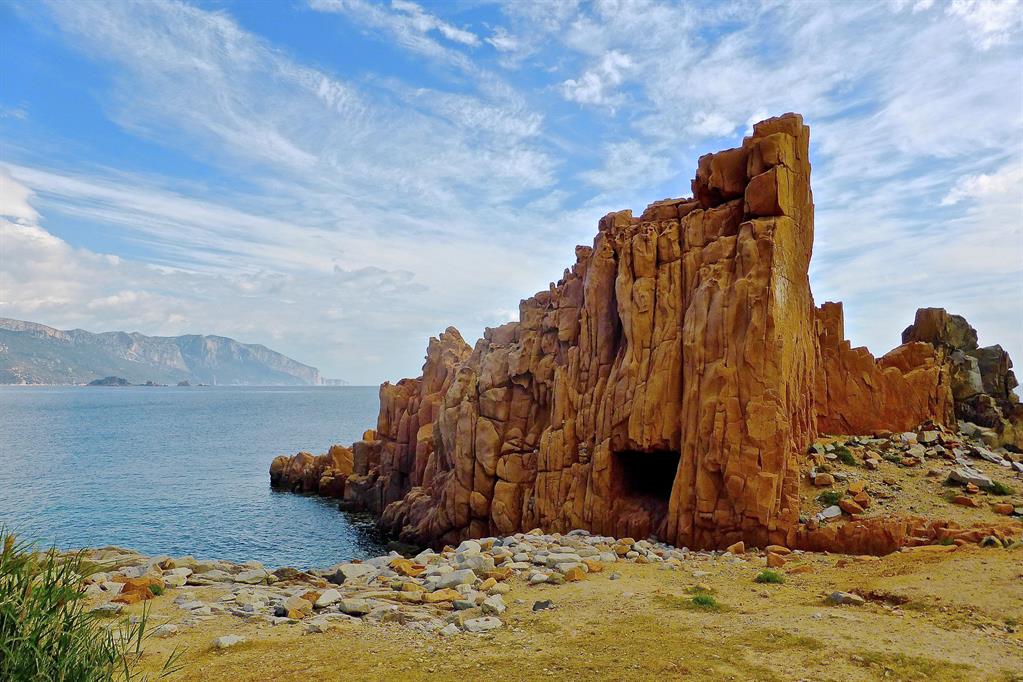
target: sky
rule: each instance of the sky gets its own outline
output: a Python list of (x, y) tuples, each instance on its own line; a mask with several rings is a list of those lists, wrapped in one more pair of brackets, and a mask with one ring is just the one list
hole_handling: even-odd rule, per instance
[(1023, 6), (1019, 0), (896, 0), (877, 2), (714, 2), (470, 0), (283, 0), (279, 2), (0, 0), (0, 315), (66, 328), (137, 331), (152, 335), (219, 334), (270, 347), (356, 385), (419, 375), (428, 338), (454, 324), (471, 344), (489, 327), (517, 318), (518, 301), (548, 287), (574, 261), (574, 245), (591, 243), (602, 214), (688, 194), (699, 155), (737, 146), (756, 120), (796, 110), (810, 126), (817, 231), (810, 278), (816, 301), (844, 300), (847, 337), (881, 355), (896, 346), (918, 307), (937, 306), (965, 316), (979, 331), (981, 345), (999, 343), (1023, 364)]

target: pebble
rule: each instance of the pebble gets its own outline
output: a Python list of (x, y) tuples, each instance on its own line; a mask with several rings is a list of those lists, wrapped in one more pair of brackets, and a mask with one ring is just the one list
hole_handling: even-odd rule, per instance
[(496, 617), (488, 616), (466, 620), (464, 626), (466, 631), (474, 633), (481, 633), (497, 629), (502, 626), (502, 621)]
[(152, 636), (160, 638), (168, 638), (176, 635), (179, 631), (178, 626), (173, 624), (160, 624), (151, 631)]
[(539, 572), (535, 572), (530, 575), (528, 579), (529, 584), (533, 585), (545, 583), (548, 581), (548, 575)]
[(852, 593), (837, 591), (830, 594), (827, 598), (827, 602), (834, 605), (862, 605), (866, 603), (866, 601), (862, 596)]
[(370, 602), (365, 599), (354, 598), (352, 599), (344, 599), (339, 602), (339, 612), (354, 616), (361, 616), (369, 614), (373, 608)]
[(108, 602), (109, 603), (102, 604), (93, 608), (92, 611), (110, 615), (119, 615), (123, 608), (123, 604), (118, 603)]
[(244, 642), (246, 638), (241, 636), (231, 634), (219, 637), (214, 640), (214, 646), (218, 649), (226, 649), (237, 645)]

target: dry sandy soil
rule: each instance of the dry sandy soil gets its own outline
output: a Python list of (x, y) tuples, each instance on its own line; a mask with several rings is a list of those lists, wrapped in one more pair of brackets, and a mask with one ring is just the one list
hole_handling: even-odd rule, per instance
[[(736, 564), (721, 560), (689, 561), (675, 571), (653, 565), (617, 564), (621, 579), (610, 581), (608, 572), (592, 574), (583, 582), (530, 587), (515, 580), (502, 630), (483, 635), (462, 634), (450, 639), (415, 632), (399, 625), (344, 624), (325, 634), (304, 634), (304, 625), (248, 624), (232, 616), (216, 617), (169, 639), (151, 639), (143, 664), (152, 671), (175, 646), (185, 651), (175, 680), (529, 680), (870, 680), (1023, 680), (1023, 548), (1018, 548), (938, 547), (900, 552), (881, 559), (810, 555), (789, 563), (784, 570), (808, 563), (814, 572), (786, 575), (784, 585), (763, 585), (753, 582), (765, 559), (749, 555)], [(829, 606), (823, 598), (834, 590), (855, 591), (870, 599), (864, 606)], [(157, 622), (179, 619), (171, 591), (151, 602)], [(709, 610), (693, 606), (690, 592), (697, 584), (712, 591), (721, 609)], [(213, 649), (212, 640), (223, 634), (242, 634), (248, 641), (226, 650)], [(557, 608), (533, 613), (532, 603), (551, 598)], [(204, 590), (202, 598), (217, 598), (216, 590)]]

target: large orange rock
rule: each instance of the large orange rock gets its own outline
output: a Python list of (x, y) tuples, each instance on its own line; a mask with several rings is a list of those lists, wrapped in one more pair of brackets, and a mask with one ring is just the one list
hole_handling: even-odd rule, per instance
[[(845, 341), (840, 303), (815, 308), (807, 277), (813, 242), (814, 205), (810, 186), (809, 129), (798, 114), (788, 114), (758, 123), (739, 147), (700, 158), (690, 198), (658, 200), (637, 216), (622, 210), (602, 217), (592, 246), (576, 246), (575, 261), (555, 284), (520, 303), (518, 320), (486, 331), (471, 349), (453, 327), (429, 342), (422, 377), (381, 385), (379, 421), (351, 449), (351, 468), (343, 483), (344, 506), (376, 512), (382, 525), (406, 541), (442, 546), (469, 538), (541, 528), (551, 532), (581, 528), (618, 537), (656, 537), (680, 545), (720, 549), (741, 541), (750, 545), (888, 547), (909, 537), (902, 529), (848, 523), (849, 531), (799, 526), (798, 458), (820, 431), (847, 433), (906, 430), (927, 419), (951, 426), (955, 419), (947, 350), (916, 336), (879, 360)], [(336, 462), (302, 453), (273, 461), (270, 480), (290, 489), (339, 491)], [(1001, 367), (993, 354), (984, 362)]]

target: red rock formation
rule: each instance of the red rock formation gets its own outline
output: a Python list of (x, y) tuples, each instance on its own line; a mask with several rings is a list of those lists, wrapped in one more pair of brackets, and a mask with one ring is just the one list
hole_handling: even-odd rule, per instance
[(325, 455), (315, 456), (306, 452), (301, 452), (292, 457), (284, 456), (276, 457), (271, 464), (270, 472), (271, 484), (275, 487), (285, 487), (293, 492), (306, 493), (315, 493), (332, 497), (341, 497), (344, 493), (346, 482), (353, 470), (353, 454), (351, 449), (334, 444)]
[[(819, 430), (850, 432), (908, 428), (928, 418), (947, 423), (953, 415), (943, 352), (926, 343), (909, 343), (878, 360), (844, 341), (840, 305), (814, 307), (807, 275), (813, 240), (813, 208), (808, 151), (809, 131), (797, 114), (759, 122), (741, 147), (702, 157), (692, 187), (694, 198), (657, 201), (636, 218), (627, 210), (603, 217), (592, 247), (576, 247), (576, 261), (558, 283), (520, 303), (519, 321), (488, 330), (471, 351), (453, 328), (430, 342), (423, 377), (381, 386), (378, 428), (353, 445), (354, 463), (344, 489), (344, 507), (369, 509), (404, 540), (433, 545), (541, 527), (550, 532), (582, 528), (612, 536), (657, 537), (689, 547), (724, 547), (740, 539), (755, 545), (827, 542), (798, 528), (797, 459)], [(278, 485), (307, 487), (316, 466), (303, 455), (275, 460), (271, 475)]]
[(950, 314), (939, 308), (924, 308), (917, 311), (914, 323), (905, 329), (902, 336), (904, 342), (917, 341), (928, 345), (948, 357), (955, 417), (992, 430), (997, 443), (1023, 450), (1023, 407), (1014, 391), (1018, 384), (1008, 354), (998, 345), (979, 348), (977, 331), (961, 316)]
[(826, 303), (817, 309), (818, 365), (816, 388), (817, 427), (820, 432), (835, 434), (867, 434), (878, 430), (907, 431), (929, 419), (946, 426), (954, 423), (953, 400), (945, 352), (928, 343), (910, 340), (876, 360), (865, 347), (853, 348), (844, 336), (843, 310), (841, 303)]
[(801, 527), (797, 532), (793, 546), (807, 551), (830, 552), (867, 555), (885, 555), (904, 547), (921, 546), (944, 542), (954, 542), (958, 544), (977, 544), (987, 537), (994, 537), (1001, 542), (1018, 537), (1023, 527), (1018, 521), (1007, 521), (996, 524), (982, 524), (964, 528), (951, 522), (920, 517), (902, 517), (898, 518), (877, 517), (815, 527)]
[[(702, 158), (693, 187), (695, 199), (655, 202), (637, 219), (627, 210), (602, 218), (593, 248), (578, 247), (576, 263), (557, 285), (520, 304), (520, 322), (487, 331), (468, 358), (456, 367), (433, 426), (433, 450), (418, 486), (384, 511), (384, 522), (410, 541), (444, 541), (540, 526), (556, 531), (582, 526), (598, 532), (642, 537), (652, 533), (683, 544), (710, 546), (745, 538), (753, 542), (784, 541), (798, 520), (795, 457), (813, 436), (814, 315), (807, 276), (812, 240), (812, 200), (809, 188), (808, 130), (796, 115), (759, 123), (742, 147)], [(356, 444), (356, 471), (345, 497), (377, 509), (377, 496), (362, 489), (359, 475), (385, 477), (394, 472), (393, 461), (361, 470), (359, 451), (377, 447), (374, 440)]]

